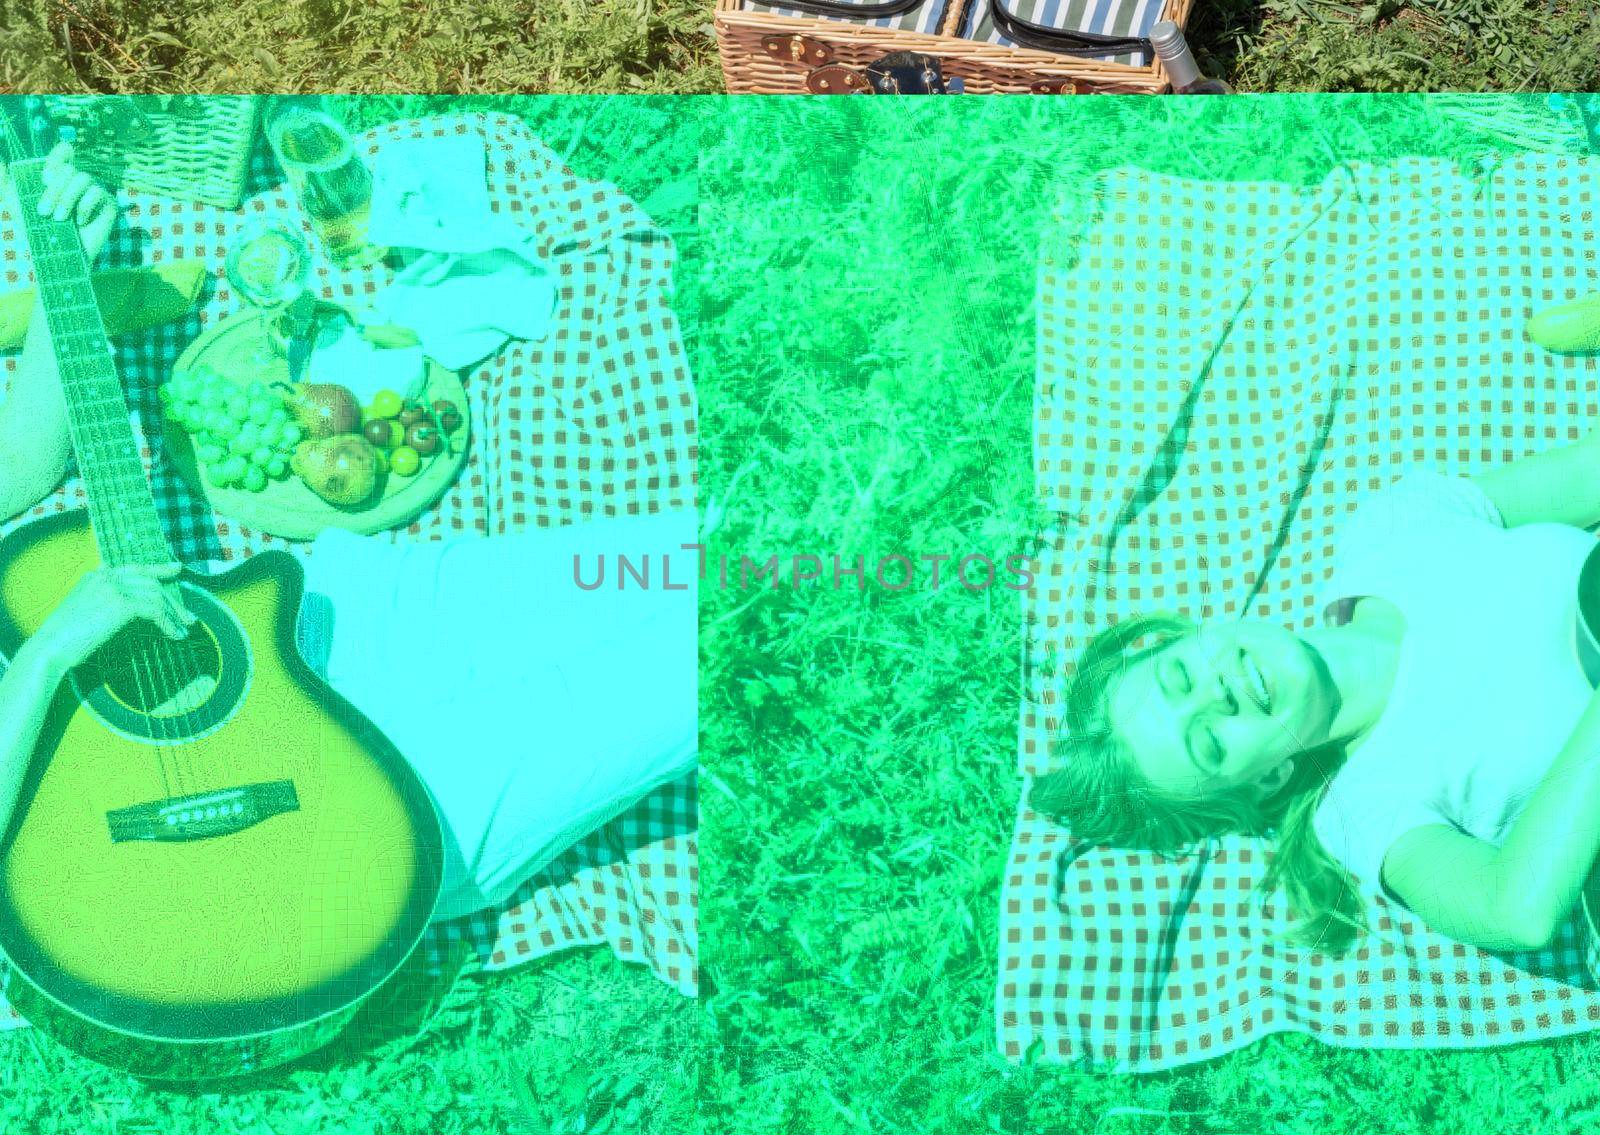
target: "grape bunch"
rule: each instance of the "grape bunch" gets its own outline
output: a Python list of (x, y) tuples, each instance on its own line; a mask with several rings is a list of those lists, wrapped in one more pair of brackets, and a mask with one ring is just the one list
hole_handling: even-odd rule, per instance
[(220, 487), (236, 487), (252, 492), (261, 492), (271, 480), (281, 480), (289, 474), (292, 453), (305, 434), (277, 393), (260, 381), (238, 386), (207, 367), (177, 372), (158, 390), (165, 415), (191, 433), (196, 456), (210, 482)]

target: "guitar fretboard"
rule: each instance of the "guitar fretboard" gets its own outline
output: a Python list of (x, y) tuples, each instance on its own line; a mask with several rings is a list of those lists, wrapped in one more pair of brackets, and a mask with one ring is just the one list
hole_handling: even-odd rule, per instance
[(82, 246), (74, 222), (38, 216), (37, 206), (42, 190), (42, 159), (15, 163), (11, 168), (32, 256), (37, 286), (65, 397), (71, 439), (88, 495), (90, 518), (104, 564), (112, 566), (162, 563), (172, 558), (144, 471), (121, 380), (115, 368)]

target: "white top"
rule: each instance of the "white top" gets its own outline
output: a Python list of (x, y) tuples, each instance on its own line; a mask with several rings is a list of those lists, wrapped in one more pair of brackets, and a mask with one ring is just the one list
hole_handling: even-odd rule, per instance
[(1442, 823), (1498, 846), (1565, 741), (1593, 694), (1578, 663), (1574, 642), (1577, 576), (1597, 538), (1579, 527), (1542, 521), (1507, 529), (1492, 501), (1469, 479), (1417, 466), (1378, 492), (1368, 493), (1337, 530), (1334, 571), (1319, 596), (1325, 624), (1347, 623), (1355, 596), (1375, 595), (1391, 601), (1407, 619), (1393, 692), (1373, 730), (1339, 771), (1314, 817), (1314, 829), (1327, 850), (1353, 873), (1363, 891), (1393, 897), (1380, 884), (1381, 860), (1398, 837), (1419, 826)]
[[(307, 566), (307, 599), (298, 629), (302, 652), (328, 682), (382, 729), (420, 774), (446, 826), (445, 878), (436, 921), (502, 903), (530, 876), (577, 840), (625, 810), (651, 790), (696, 768), (698, 753), (698, 553), (681, 548), (697, 541), (698, 516), (691, 508), (642, 516), (597, 518), (557, 528), (534, 528), (508, 535), (396, 544), (332, 529), (318, 538)], [(626, 555), (634, 571), (620, 584), (620, 555)]]

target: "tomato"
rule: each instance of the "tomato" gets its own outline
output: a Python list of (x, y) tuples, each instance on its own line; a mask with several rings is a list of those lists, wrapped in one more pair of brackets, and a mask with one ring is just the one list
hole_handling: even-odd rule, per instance
[(392, 390), (385, 389), (378, 392), (374, 397), (371, 404), (371, 408), (374, 417), (383, 418), (392, 418), (401, 413), (404, 405), (403, 400), (399, 394)]
[(440, 446), (440, 431), (430, 423), (418, 422), (408, 428), (405, 435), (405, 444), (423, 456), (432, 455)]
[(390, 468), (398, 475), (404, 477), (412, 476), (419, 470), (421, 463), (420, 456), (415, 449), (408, 446), (400, 446), (392, 451), (389, 457)]
[(433, 408), (438, 418), (439, 426), (447, 433), (451, 433), (461, 425), (461, 413), (451, 402), (441, 399), (433, 403)]

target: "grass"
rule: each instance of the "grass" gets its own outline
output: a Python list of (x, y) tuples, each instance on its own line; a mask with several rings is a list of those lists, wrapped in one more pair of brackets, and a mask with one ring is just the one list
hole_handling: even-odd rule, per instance
[(695, 1015), (691, 1004), (650, 976), (602, 951), (583, 949), (500, 976), (463, 979), (428, 1026), (372, 1048), (341, 1043), (295, 1067), (259, 1076), (223, 1091), (178, 1089), (152, 1084), (90, 1064), (28, 1030), (0, 1039), (0, 1129), (33, 1135), (314, 1135), (477, 1135), (482, 1132), (534, 1135), (685, 1130), (693, 1114)]
[[(428, 0), (190, 0), (178, 5), (152, 0), (0, 0), (0, 91), (83, 90), (136, 93), (320, 91), (482, 93), (719, 93), (722, 88), (709, 0), (479, 0), (471, 5)], [(1190, 38), (1202, 63), (1246, 91), (1589, 90), (1600, 86), (1600, 10), (1583, 0), (1200, 0), (1190, 23)]]
[(1600, 83), (1600, 12), (1583, 0), (1229, 0), (1197, 4), (1192, 36), (1203, 62), (1232, 79), (1239, 90), (1353, 92), (1594, 90)]
[(710, 556), (730, 558), (731, 583), (702, 597), (702, 715), (707, 1038), (701, 1102), (703, 1132), (826, 1135), (1176, 1135), (1586, 1131), (1600, 1119), (1600, 1047), (1587, 1038), (1471, 1053), (1337, 1051), (1300, 1036), (1274, 1037), (1219, 1061), (1145, 1079), (1094, 1075), (1054, 1066), (1009, 1067), (993, 1050), (998, 896), (1017, 799), (1020, 605), (1016, 591), (934, 586), (924, 565), (912, 587), (738, 586), (738, 557), (861, 556), (1028, 553), (1038, 521), (1031, 476), (1032, 279), (1049, 190), (1123, 162), (1182, 176), (1316, 182), (1340, 160), (1415, 154), (1460, 161), (1485, 148), (1510, 148), (1413, 97), (1312, 100), (974, 100), (945, 104), (880, 100), (744, 100), (708, 135), (703, 165), (702, 498), (711, 508)]
[[(194, 0), (177, 5), (151, 0), (7, 0), (0, 4), (0, 87), (26, 91), (80, 89), (134, 93), (216, 92), (505, 93), (683, 93), (719, 90), (709, 5), (700, 0), (483, 0), (468, 4), (424, 0)], [(17, 17), (4, 19), (8, 4)]]
[[(319, 1135), (410, 1135), (598, 1135), (609, 1131), (675, 1135), (690, 1128), (694, 1111), (699, 1017), (696, 1007), (640, 966), (621, 963), (603, 948), (569, 951), (505, 973), (463, 977), (435, 1016), (420, 1029), (388, 1024), (347, 1038), (303, 1063), (214, 1092), (174, 1090), (101, 1068), (68, 1052), (32, 1029), (0, 1034), (0, 1131), (25, 1135)], [(678, 240), (683, 262), (677, 309), (692, 315), (698, 303), (694, 268), (698, 213), (694, 194), (699, 120), (691, 105), (657, 99), (344, 99), (331, 105), (354, 126), (449, 110), (488, 109), (518, 113), (581, 176), (615, 183)]]

